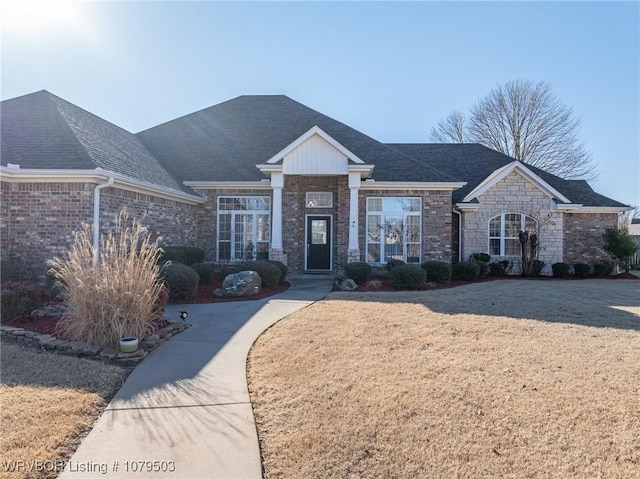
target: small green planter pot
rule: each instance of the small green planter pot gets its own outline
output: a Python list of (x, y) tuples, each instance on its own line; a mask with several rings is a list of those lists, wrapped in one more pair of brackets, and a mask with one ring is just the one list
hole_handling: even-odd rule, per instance
[(138, 348), (138, 337), (125, 337), (120, 339), (120, 351), (124, 353), (128, 353), (135, 352)]

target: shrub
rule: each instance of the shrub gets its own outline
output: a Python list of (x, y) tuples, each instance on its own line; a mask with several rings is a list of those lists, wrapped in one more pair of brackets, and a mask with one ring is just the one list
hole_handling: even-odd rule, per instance
[(603, 235), (604, 245), (604, 250), (620, 263), (626, 270), (628, 273), (630, 266), (630, 260), (637, 248), (627, 229), (623, 229), (614, 227), (607, 227)]
[(427, 274), (424, 269), (416, 265), (404, 264), (406, 265), (400, 265), (392, 269), (390, 273), (390, 281), (392, 286), (396, 289), (408, 289), (412, 290), (422, 288), (426, 283)]
[(491, 262), (490, 261), (490, 255), (486, 253), (473, 253), (470, 257), (470, 261), (479, 261), (487, 263)]
[(280, 261), (274, 260), (268, 260), (268, 262), (274, 265), (279, 268), (281, 273), (280, 276), (279, 282), (285, 281), (288, 272), (288, 268), (285, 264)]
[(560, 262), (552, 264), (553, 277), (560, 278), (565, 278), (569, 273), (570, 269), (570, 265), (566, 263), (562, 262)]
[(591, 269), (590, 265), (585, 263), (579, 262), (574, 264), (574, 273), (576, 277), (586, 277), (590, 275)]
[(468, 281), (472, 281), (478, 279), (480, 274), (480, 267), (477, 262), (473, 261), (464, 261), (453, 265), (453, 275), (457, 278), (461, 280)]
[(161, 252), (157, 241), (151, 242), (147, 229), (141, 226), (136, 219), (131, 220), (124, 209), (116, 219), (115, 228), (100, 238), (99, 258), (94, 262), (93, 236), (91, 227), (85, 223), (80, 231), (74, 232), (74, 238), (69, 250), (62, 258), (55, 257), (47, 262), (50, 267), (50, 274), (56, 279), (56, 289), (67, 310), (65, 317), (58, 324), (59, 328), (72, 340), (85, 342), (105, 348), (117, 346), (121, 337), (130, 336), (142, 338), (155, 330), (162, 284), (158, 281), (159, 273), (158, 258)]
[(373, 270), (370, 264), (362, 262), (354, 262), (352, 263), (347, 263), (344, 268), (344, 275), (348, 278), (353, 279), (357, 284), (361, 284), (365, 282), (371, 275)]
[(43, 306), (46, 302), (48, 298), (48, 293), (45, 289), (31, 282), (8, 282), (3, 284), (0, 294), (0, 320), (4, 322), (20, 319), (26, 315), (30, 315), (31, 312)]
[(428, 280), (433, 282), (440, 283), (446, 283), (450, 281), (452, 274), (452, 268), (451, 264), (445, 262), (437, 261), (428, 261), (422, 264), (422, 268), (425, 270)]
[(488, 264), (489, 270), (488, 275), (491, 276), (505, 276), (506, 274), (506, 269), (503, 263), (501, 262), (493, 262)]
[(390, 259), (386, 264), (386, 268), (389, 272), (396, 267), (402, 265), (406, 264), (403, 260), (397, 259)]
[(166, 263), (163, 268), (163, 278), (164, 284), (169, 288), (169, 300), (184, 300), (193, 297), (197, 291), (199, 280), (199, 275), (192, 267), (179, 263)]
[(545, 265), (544, 261), (538, 260), (534, 260), (532, 263), (531, 272), (531, 276), (533, 277), (539, 277)]
[(231, 274), (235, 274), (241, 271), (240, 265), (243, 263), (239, 263), (231, 262), (229, 263), (225, 263), (221, 264), (221, 274), (223, 278)]
[(260, 260), (256, 261), (252, 261), (241, 263), (238, 266), (240, 271), (245, 271), (245, 270), (257, 272), (261, 279), (263, 287), (273, 288), (277, 286), (280, 280), (281, 274), (280, 268), (267, 260)]
[(480, 260), (475, 260), (475, 263), (479, 266), (480, 270), (479, 277), (483, 277), (487, 275), (489, 272), (489, 266), (487, 262)]
[(189, 266), (193, 269), (198, 273), (199, 277), (199, 284), (208, 285), (212, 284), (213, 282), (214, 269), (212, 264), (208, 263), (196, 263)]
[(593, 271), (594, 276), (607, 276), (611, 275), (614, 269), (614, 265), (611, 263), (602, 261), (598, 263), (594, 264), (594, 273)]
[(201, 263), (204, 259), (205, 255), (205, 251), (199, 248), (188, 246), (167, 246), (162, 248), (163, 252), (160, 258), (160, 262), (163, 263), (169, 261), (176, 263), (179, 263), (187, 265), (192, 265), (196, 263)]

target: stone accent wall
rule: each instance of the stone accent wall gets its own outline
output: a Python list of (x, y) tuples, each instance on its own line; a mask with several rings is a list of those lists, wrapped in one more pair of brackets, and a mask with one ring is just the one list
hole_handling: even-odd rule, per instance
[(368, 197), (422, 197), (422, 261), (433, 260), (452, 262), (452, 204), (450, 191), (399, 190), (372, 190), (368, 189), (359, 191), (359, 244), (361, 255), (360, 261), (366, 261), (366, 218), (367, 208), (366, 203)]
[(618, 217), (617, 213), (564, 213), (564, 249), (565, 253), (564, 262), (571, 264), (578, 262), (583, 262), (591, 264), (604, 260), (609, 261), (613, 260), (603, 249), (604, 242), (602, 236), (607, 227), (616, 227), (618, 224)]
[(204, 204), (198, 206), (197, 211), (197, 224), (196, 245), (205, 251), (207, 261), (215, 261), (217, 256), (217, 219), (218, 197), (225, 196), (256, 196), (273, 198), (271, 189), (200, 189), (199, 191), (207, 196)]
[[(304, 271), (306, 250), (305, 225), (305, 215), (332, 215), (332, 242), (333, 270), (335, 271), (343, 267), (347, 260), (349, 209), (349, 192), (347, 176), (309, 176), (285, 175), (283, 193), (283, 249), (287, 257), (290, 271), (299, 273)], [(306, 208), (305, 201), (307, 192), (333, 192), (333, 208)]]
[[(467, 260), (471, 254), (478, 252), (489, 253), (489, 220), (497, 215), (505, 213), (516, 213), (525, 214), (538, 220), (538, 237), (540, 244), (540, 259), (546, 263), (545, 270), (550, 270), (550, 264), (563, 260), (563, 214), (552, 209), (552, 200), (539, 189), (517, 172), (514, 171), (478, 198), (480, 206), (477, 211), (463, 213), (462, 259)], [(503, 258), (492, 257), (492, 261)]]
[[(47, 269), (46, 260), (66, 253), (73, 239), (73, 232), (81, 229), (83, 223), (93, 224), (93, 192), (96, 184), (84, 183), (17, 183), (1, 182), (0, 256), (7, 268), (10, 279), (44, 279)], [(143, 225), (149, 227), (153, 236), (162, 235), (166, 244), (184, 244), (195, 245), (196, 231), (196, 206), (113, 188), (107, 188), (101, 191), (101, 229), (104, 234), (112, 224), (120, 209), (126, 205), (131, 215), (137, 216)]]

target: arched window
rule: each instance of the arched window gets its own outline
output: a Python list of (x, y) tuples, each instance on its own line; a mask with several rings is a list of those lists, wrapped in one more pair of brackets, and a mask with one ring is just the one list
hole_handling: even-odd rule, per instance
[(533, 218), (527, 215), (516, 213), (505, 213), (494, 217), (489, 222), (489, 254), (493, 256), (519, 256), (521, 253), (521, 247), (518, 234), (522, 231), (537, 232), (537, 221)]

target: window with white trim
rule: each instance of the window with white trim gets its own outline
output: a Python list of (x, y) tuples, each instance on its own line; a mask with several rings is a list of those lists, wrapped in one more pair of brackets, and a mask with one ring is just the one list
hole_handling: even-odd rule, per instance
[(259, 197), (239, 196), (237, 197), (218, 197), (217, 257), (218, 261), (240, 261), (268, 259), (270, 238), (270, 197)]
[(332, 192), (307, 192), (305, 202), (307, 208), (333, 208), (333, 196)]
[(419, 264), (421, 260), (422, 217), (421, 210), (421, 198), (403, 197), (386, 197), (382, 198), (367, 198), (367, 212), (366, 229), (367, 233), (366, 250), (367, 263), (385, 263), (392, 259), (398, 259), (408, 263)]
[(520, 256), (521, 252), (521, 246), (518, 234), (522, 231), (537, 232), (537, 221), (533, 218), (527, 215), (516, 213), (505, 213), (494, 217), (489, 222), (489, 254), (493, 256)]

